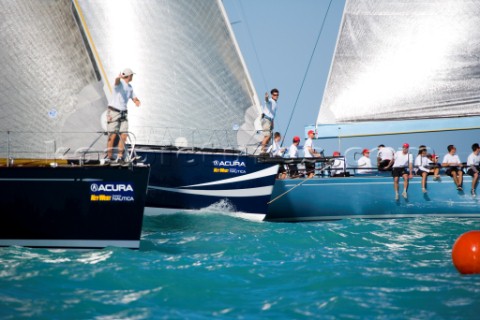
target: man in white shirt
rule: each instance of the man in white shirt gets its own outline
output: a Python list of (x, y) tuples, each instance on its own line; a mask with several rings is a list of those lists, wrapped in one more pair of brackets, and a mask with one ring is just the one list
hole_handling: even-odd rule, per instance
[[(300, 137), (298, 136), (294, 136), (292, 145), (289, 148), (288, 152), (289, 158), (293, 159), (298, 158), (298, 146), (300, 142)], [(298, 175), (298, 170), (296, 162), (288, 165), (289, 169), (289, 173), (291, 178), (296, 178), (300, 175)]]
[(335, 157), (332, 165), (331, 166), (331, 176), (334, 177), (342, 177), (346, 176), (345, 168), (346, 170), (345, 158), (341, 156), (340, 152), (336, 151), (332, 153), (334, 158)]
[(428, 158), (427, 149), (425, 145), (421, 145), (419, 148), (418, 154), (415, 160), (415, 170), (416, 174), (422, 177), (422, 183), (421, 181), (422, 188), (422, 192), (426, 194), (427, 190), (426, 187), (428, 175), (434, 175), (434, 180), (438, 180), (439, 168), (434, 165), (433, 161)]
[[(281, 135), (279, 132), (275, 132), (274, 135), (274, 140), (272, 144), (267, 151), (270, 155), (271, 157), (282, 158), (286, 148), (280, 146)], [(278, 176), (279, 179), (285, 179), (286, 177), (286, 171), (285, 167), (283, 163), (280, 163), (279, 167)]]
[(378, 146), (377, 161), (378, 170), (383, 171), (389, 171), (391, 170), (391, 166), (389, 166), (391, 160), (393, 159), (395, 151), (390, 147), (385, 147), (385, 145), (381, 144)]
[(107, 145), (107, 159), (112, 160), (112, 155), (115, 141), (119, 133), (120, 135), (120, 139), (118, 145), (118, 153), (117, 158), (119, 162), (123, 161), (123, 155), (125, 147), (125, 143), (128, 136), (127, 104), (130, 98), (138, 108), (141, 105), (140, 101), (135, 94), (130, 83), (132, 81), (134, 73), (131, 69), (126, 68), (116, 77), (114, 84), (114, 90), (110, 99), (107, 111), (107, 130), (109, 134)]
[(409, 143), (404, 143), (401, 151), (397, 151), (394, 156), (389, 165), (390, 167), (393, 164), (392, 174), (394, 181), (395, 200), (399, 199), (399, 179), (402, 175), (404, 182), (404, 186), (402, 196), (407, 200), (407, 191), (408, 187), (409, 179), (413, 178), (413, 158), (409, 151)]
[(458, 191), (463, 191), (462, 185), (463, 181), (462, 163), (459, 158), (459, 157), (456, 153), (456, 148), (454, 145), (450, 145), (447, 147), (448, 153), (444, 157), (442, 162), (442, 166), (447, 168), (445, 172), (448, 175), (452, 177)]
[(471, 193), (472, 197), (476, 197), (476, 191), (475, 191), (478, 178), (480, 170), (480, 147), (478, 143), (474, 143), (472, 146), (472, 151), (473, 151), (469, 156), (467, 160), (467, 168), (468, 166), (467, 174), (468, 174), (473, 177), (472, 178), (472, 182)]
[(370, 151), (367, 149), (363, 149), (362, 153), (362, 157), (357, 161), (357, 166), (362, 169), (358, 169), (357, 172), (358, 174), (362, 174), (371, 173), (372, 171), (372, 164), (370, 158)]
[(277, 102), (279, 95), (279, 90), (275, 88), (270, 91), (271, 97), (269, 99), (269, 94), (265, 92), (265, 105), (262, 106), (262, 126), (264, 137), (261, 144), (261, 151), (263, 154), (266, 150), (266, 147), (270, 140), (274, 126), (274, 120), (277, 108)]
[[(308, 138), (305, 143), (304, 146), (304, 157), (307, 158), (320, 157), (321, 155), (315, 149), (313, 143), (313, 139), (315, 136), (315, 131), (313, 130), (309, 130), (308, 133)], [(308, 177), (308, 178), (312, 178), (314, 176), (315, 172), (315, 162), (310, 162), (306, 161), (305, 163), (306, 173)]]

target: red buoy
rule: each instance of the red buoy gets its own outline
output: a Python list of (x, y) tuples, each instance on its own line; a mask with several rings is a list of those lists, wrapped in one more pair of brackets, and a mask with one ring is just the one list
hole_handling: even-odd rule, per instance
[(460, 236), (455, 242), (452, 249), (452, 257), (453, 263), (457, 270), (462, 274), (476, 274), (480, 273), (480, 230), (474, 230), (465, 233)]

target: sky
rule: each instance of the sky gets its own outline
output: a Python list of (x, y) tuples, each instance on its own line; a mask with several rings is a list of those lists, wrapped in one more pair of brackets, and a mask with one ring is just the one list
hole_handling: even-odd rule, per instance
[(304, 126), (315, 125), (329, 71), (341, 20), (345, 0), (222, 0), (254, 86), (262, 103), (265, 92), (277, 87), (280, 92), (274, 130), (285, 136), (284, 146), (289, 146), (295, 134), (305, 139)]

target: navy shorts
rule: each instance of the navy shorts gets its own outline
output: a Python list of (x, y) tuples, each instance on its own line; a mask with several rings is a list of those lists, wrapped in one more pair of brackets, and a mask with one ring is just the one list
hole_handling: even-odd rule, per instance
[(447, 176), (452, 176), (452, 172), (456, 172), (458, 174), (461, 170), (463, 174), (463, 172), (462, 169), (459, 167), (450, 166), (452, 167), (448, 167), (445, 172)]
[[(474, 176), (475, 174), (475, 173), (470, 167), (467, 171), (467, 174), (471, 176)], [(476, 167), (477, 170), (480, 171), (480, 167)]]
[(406, 174), (408, 175), (408, 171), (407, 168), (403, 167), (394, 167), (392, 170), (392, 177), (400, 177)]

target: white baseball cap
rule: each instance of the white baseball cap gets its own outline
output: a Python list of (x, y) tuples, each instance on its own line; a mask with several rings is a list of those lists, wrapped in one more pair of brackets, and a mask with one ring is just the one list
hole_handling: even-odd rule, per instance
[(130, 68), (126, 68), (122, 71), (122, 75), (126, 77), (131, 75), (135, 74)]

